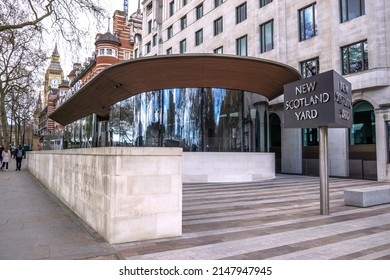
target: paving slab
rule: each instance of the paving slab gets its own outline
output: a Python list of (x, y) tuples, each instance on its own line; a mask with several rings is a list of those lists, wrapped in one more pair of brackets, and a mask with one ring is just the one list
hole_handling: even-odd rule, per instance
[(73, 213), (64, 205), (55, 198), (42, 186), (32, 176), (28, 171), (22, 168), (22, 172), (11, 169), (7, 172), (0, 172), (0, 260), (65, 259), (92, 258), (116, 253), (112, 246), (91, 230)]
[(360, 186), (366, 188), (377, 186), (379, 182), (336, 178), (330, 178), (330, 216), (319, 215), (319, 177), (280, 175), (272, 180), (244, 183), (204, 184), (184, 184), (183, 189), (183, 236), (177, 237), (110, 245), (42, 186), (22, 166), (22, 171), (13, 171), (12, 164), (9, 172), (0, 172), (0, 260), (66, 259), (64, 260), (81, 259), (105, 260), (126, 259), (150, 260), (161, 259), (285, 259), (377, 259), (386, 260), (390, 259), (390, 205), (386, 204), (364, 208), (360, 208), (344, 205), (343, 192), (352, 186)]

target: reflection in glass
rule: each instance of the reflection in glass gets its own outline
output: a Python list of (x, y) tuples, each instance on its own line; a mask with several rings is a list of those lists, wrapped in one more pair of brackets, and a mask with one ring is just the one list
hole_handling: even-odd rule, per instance
[(310, 6), (303, 9), (299, 11), (300, 31), (300, 41), (302, 41), (313, 37), (318, 35), (317, 28), (317, 21), (316, 4), (314, 4)]
[(255, 133), (256, 109), (253, 105), (252, 97), (257, 95), (240, 91), (212, 88), (188, 88), (184, 89), (168, 89), (143, 93), (129, 98), (111, 106), (110, 119), (110, 134), (112, 146), (182, 147), (184, 151), (202, 151), (227, 152), (256, 151), (256, 137)]
[(353, 19), (363, 15), (365, 14), (365, 0), (341, 0), (341, 22), (345, 22)]
[(367, 41), (362, 41), (364, 42), (359, 42), (342, 48), (343, 70), (343, 75), (347, 74), (359, 72), (368, 69), (369, 65), (368, 64), (368, 45)]

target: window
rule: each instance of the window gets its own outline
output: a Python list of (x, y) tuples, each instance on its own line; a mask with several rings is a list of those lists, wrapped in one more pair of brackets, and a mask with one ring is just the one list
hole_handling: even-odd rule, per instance
[(151, 50), (151, 42), (148, 42), (146, 45), (146, 53), (149, 53)]
[(148, 30), (148, 34), (150, 34), (152, 31), (152, 20), (149, 20), (148, 23), (148, 28), (147, 26)]
[(365, 0), (340, 0), (341, 21), (342, 23), (353, 19), (363, 15), (365, 14)]
[(223, 2), (223, 0), (214, 0), (215, 7), (216, 7), (220, 6)]
[(152, 45), (155, 46), (156, 46), (157, 42), (157, 34), (153, 35), (152, 41)]
[(273, 49), (273, 20), (270, 21), (261, 25), (260, 27), (260, 31), (261, 35), (260, 34), (261, 40), (261, 53), (263, 53), (269, 51)]
[(268, 4), (272, 2), (272, 0), (260, 0), (260, 7), (263, 7)]
[(104, 55), (105, 53), (105, 49), (100, 49), (99, 51), (99, 55)]
[(215, 36), (223, 32), (223, 17), (221, 17), (217, 19), (214, 22), (214, 36)]
[(319, 57), (304, 61), (300, 63), (301, 67), (301, 74), (303, 78), (307, 78), (318, 74), (319, 72)]
[(219, 47), (213, 50), (215, 51), (212, 51), (216, 54), (223, 54), (223, 46)]
[(236, 54), (240, 56), (247, 56), (247, 35), (244, 36), (237, 39), (236, 40)]
[(343, 75), (359, 72), (368, 69), (368, 46), (367, 41), (364, 41), (343, 47), (342, 48), (342, 71)]
[(173, 53), (172, 51), (172, 47), (170, 48), (168, 48), (166, 52), (168, 56), (169, 55)]
[(307, 147), (310, 146), (318, 146), (319, 144), (319, 130), (316, 128), (304, 128), (306, 129), (302, 129), (303, 135), (303, 146)]
[(350, 131), (351, 132), (350, 137), (350, 145), (376, 144), (376, 140), (375, 115), (374, 108), (369, 102), (365, 101), (360, 101), (354, 104), (352, 109), (353, 115), (353, 122), (352, 127)]
[(182, 5), (183, 7), (188, 4), (188, 0), (182, 0)]
[(138, 51), (139, 53), (138, 49), (135, 49), (134, 52), (134, 57), (135, 59), (139, 57)]
[(199, 5), (196, 7), (196, 20), (199, 20), (202, 16), (203, 18), (203, 3)]
[(300, 41), (302, 41), (306, 40), (315, 36), (317, 36), (317, 18), (316, 7), (316, 3), (313, 4), (300, 10), (299, 9), (300, 37)]
[(241, 23), (242, 21), (246, 20), (247, 16), (247, 4), (245, 1), (244, 3), (237, 7), (236, 8), (236, 24)]
[(124, 54), (124, 59), (126, 60), (130, 59), (130, 52), (129, 51), (125, 51)]
[(147, 14), (148, 12), (149, 14), (152, 10), (153, 5), (151, 1), (146, 7)]
[(187, 16), (185, 16), (181, 18), (180, 22), (181, 30), (184, 30), (187, 26)]
[(186, 52), (186, 39), (185, 39), (181, 41), (180, 42), (180, 54), (182, 54)]
[(113, 55), (113, 50), (111, 49), (106, 49), (106, 54), (109, 55)]
[(167, 38), (169, 39), (173, 37), (173, 26), (172, 25), (168, 27), (167, 30)]
[(196, 31), (195, 36), (195, 45), (197, 46), (203, 43), (203, 29), (199, 29), (201, 30)]
[(174, 3), (175, 5), (174, 1), (171, 1), (169, 4), (169, 17), (173, 16), (174, 14)]

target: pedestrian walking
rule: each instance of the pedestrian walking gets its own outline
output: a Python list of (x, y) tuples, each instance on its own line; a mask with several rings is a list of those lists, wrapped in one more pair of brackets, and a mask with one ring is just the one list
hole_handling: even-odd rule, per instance
[(18, 146), (18, 147), (14, 149), (13, 153), (14, 157), (16, 160), (16, 171), (21, 171), (21, 169), (22, 159), (25, 158), (25, 151), (21, 145)]
[(2, 159), (3, 161), (2, 153), (4, 149), (4, 148), (1, 144), (0, 147), (0, 165), (2, 165)]
[(4, 167), (6, 167), (6, 171), (8, 171), (8, 166), (9, 162), (11, 159), (11, 151), (6, 147), (5, 147), (2, 153), (2, 159), (3, 157), (1, 171), (3, 171)]

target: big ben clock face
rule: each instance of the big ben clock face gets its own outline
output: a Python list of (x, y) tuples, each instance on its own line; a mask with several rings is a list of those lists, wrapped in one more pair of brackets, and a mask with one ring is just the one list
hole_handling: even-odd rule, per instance
[(59, 83), (59, 79), (55, 77), (50, 80), (50, 85), (53, 87), (58, 87)]

